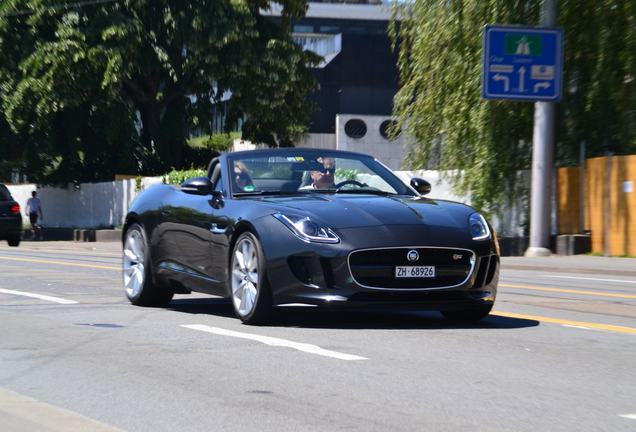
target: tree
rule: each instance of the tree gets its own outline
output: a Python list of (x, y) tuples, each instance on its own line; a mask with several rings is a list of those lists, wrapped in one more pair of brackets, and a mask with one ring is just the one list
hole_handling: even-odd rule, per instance
[[(473, 205), (488, 213), (497, 212), (507, 199), (525, 193), (517, 172), (530, 167), (533, 112), (533, 103), (481, 100), (481, 53), (482, 29), (485, 24), (538, 25), (541, 1), (475, 0), (419, 0), (396, 6), (396, 16), (401, 15), (402, 21), (393, 20), (390, 32), (399, 53), (400, 88), (394, 100), (394, 111), (399, 120), (398, 127), (408, 132), (417, 143), (409, 159), (415, 167), (433, 166), (450, 172), (458, 191), (471, 194)], [(636, 150), (636, 90), (634, 84), (636, 73), (636, 2), (632, 0), (581, 1), (563, 0), (559, 2), (559, 23), (565, 31), (565, 71), (563, 101), (558, 105), (557, 163), (571, 163), (576, 160), (580, 141), (586, 139), (590, 156), (610, 149), (616, 153)]]
[(2, 2), (0, 14), (0, 76), (0, 96), (5, 117), (15, 134), (25, 143), (24, 156), (32, 168), (69, 173), (84, 172), (88, 176), (95, 172), (90, 162), (118, 154), (123, 155), (105, 163), (111, 175), (114, 168), (132, 164), (145, 173), (162, 172), (171, 167), (183, 168), (183, 147), (192, 128), (208, 132), (212, 105), (219, 102), (228, 91), (232, 93), (227, 128), (233, 128), (232, 120), (245, 119), (244, 138), (259, 139), (272, 145), (287, 145), (296, 134), (303, 132), (310, 110), (304, 99), (315, 83), (305, 66), (317, 60), (292, 42), (289, 23), (291, 18), (303, 15), (307, 6), (303, 0), (278, 1), (283, 6), (282, 23), (277, 23), (259, 13), (271, 3), (265, 0), (201, 0), (184, 2), (175, 0), (130, 0), (70, 3), (66, 7), (57, 0), (15, 0)]

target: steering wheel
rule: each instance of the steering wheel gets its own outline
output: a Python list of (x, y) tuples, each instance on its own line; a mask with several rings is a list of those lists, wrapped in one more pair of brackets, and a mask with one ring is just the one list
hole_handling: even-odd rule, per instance
[(364, 183), (359, 182), (355, 180), (345, 180), (335, 185), (336, 188), (339, 189), (344, 186), (349, 185), (354, 185), (361, 188), (367, 187), (368, 185)]

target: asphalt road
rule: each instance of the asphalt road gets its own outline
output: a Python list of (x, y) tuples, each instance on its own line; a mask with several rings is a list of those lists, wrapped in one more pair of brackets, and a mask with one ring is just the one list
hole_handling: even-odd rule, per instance
[(13, 431), (278, 431), (636, 431), (636, 263), (635, 259), (596, 269), (574, 260), (580, 266), (555, 264), (524, 267), (519, 260), (504, 261), (499, 296), (494, 314), (478, 325), (454, 326), (435, 313), (337, 313), (291, 308), (270, 327), (246, 327), (232, 316), (231, 305), (219, 299), (202, 295), (177, 296), (166, 310), (130, 306), (120, 286), (120, 256), (118, 243), (23, 243), (20, 248), (0, 247), (0, 430)]

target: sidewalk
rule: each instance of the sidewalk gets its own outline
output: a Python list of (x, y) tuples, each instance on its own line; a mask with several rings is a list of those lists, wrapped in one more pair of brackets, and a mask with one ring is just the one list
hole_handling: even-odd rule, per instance
[(629, 276), (636, 277), (636, 258), (617, 258), (580, 255), (563, 256), (553, 255), (549, 257), (501, 257), (502, 269), (538, 271), (555, 271), (573, 273), (604, 274), (608, 276)]

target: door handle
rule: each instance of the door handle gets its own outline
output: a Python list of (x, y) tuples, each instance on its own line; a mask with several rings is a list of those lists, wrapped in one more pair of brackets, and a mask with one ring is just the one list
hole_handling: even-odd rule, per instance
[(227, 226), (219, 226), (218, 224), (214, 223), (210, 225), (210, 232), (212, 232), (214, 234), (225, 234), (227, 230)]

